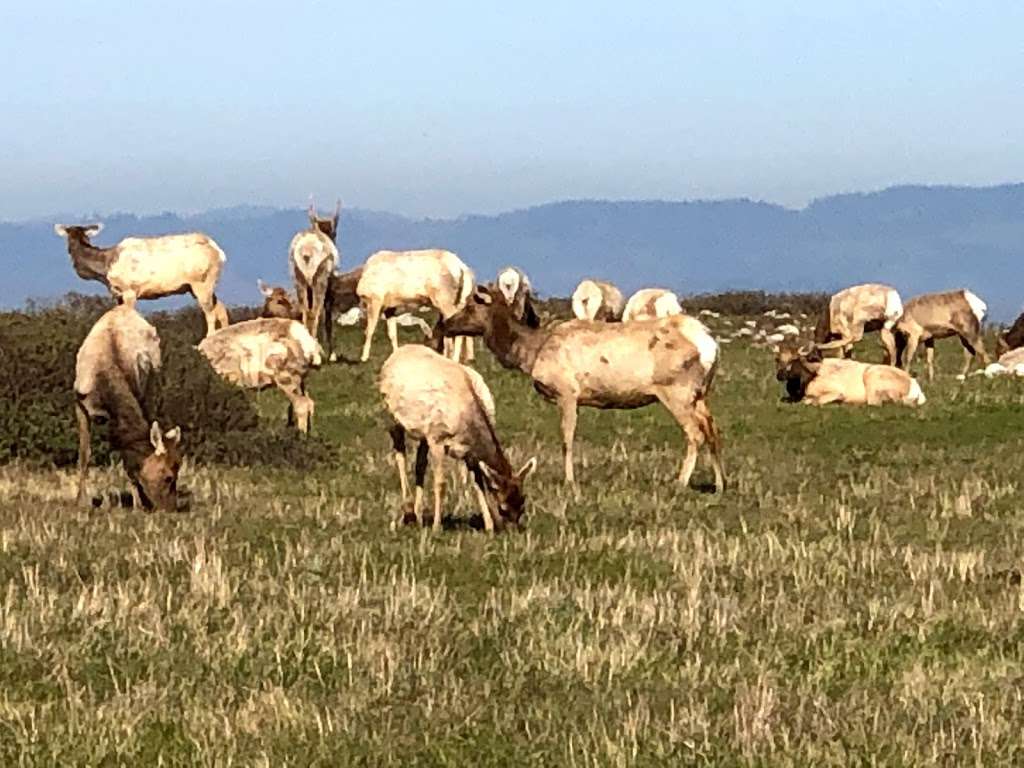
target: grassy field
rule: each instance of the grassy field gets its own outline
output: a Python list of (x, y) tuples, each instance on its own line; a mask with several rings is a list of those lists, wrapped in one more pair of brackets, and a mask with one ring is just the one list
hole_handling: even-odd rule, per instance
[[(193, 511), (180, 515), (75, 508), (71, 473), (0, 466), (0, 764), (5, 765), (726, 765), (1020, 765), (1024, 760), (1024, 591), (1020, 577), (1024, 538), (1020, 499), (1024, 386), (1017, 380), (953, 380), (962, 356), (955, 341), (937, 345), (942, 374), (923, 409), (811, 408), (783, 403), (768, 351), (738, 344), (725, 346), (711, 406), (724, 432), (729, 488), (722, 497), (673, 484), (683, 449), (678, 428), (659, 406), (628, 412), (581, 411), (578, 434), (579, 496), (562, 486), (557, 411), (534, 394), (526, 377), (499, 368), (486, 352), (477, 363), (496, 396), (499, 432), (517, 465), (536, 453), (541, 466), (527, 488), (530, 504), (524, 532), (488, 537), (465, 523), (475, 507), (472, 493), (453, 479), (446, 498), (452, 519), (442, 536), (411, 528), (387, 530), (400, 498), (374, 379), (388, 343), (380, 337), (371, 365), (332, 365), (315, 374), (316, 428), (339, 447), (336, 466), (316, 474), (193, 466), (183, 478), (194, 494)], [(125, 486), (122, 473), (108, 468), (92, 474), (94, 490)], [(266, 418), (284, 419), (284, 399), (267, 392), (259, 401)], [(359, 341), (348, 333), (341, 342), (353, 354)], [(712, 480), (702, 462), (694, 484)], [(860, 357), (879, 356), (873, 340)]]

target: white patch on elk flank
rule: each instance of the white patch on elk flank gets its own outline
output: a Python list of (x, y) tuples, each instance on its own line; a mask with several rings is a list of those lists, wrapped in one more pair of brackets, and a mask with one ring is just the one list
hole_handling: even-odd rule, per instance
[(884, 328), (891, 329), (895, 323), (903, 314), (903, 306), (899, 294), (895, 291), (889, 291), (886, 296), (885, 315)]

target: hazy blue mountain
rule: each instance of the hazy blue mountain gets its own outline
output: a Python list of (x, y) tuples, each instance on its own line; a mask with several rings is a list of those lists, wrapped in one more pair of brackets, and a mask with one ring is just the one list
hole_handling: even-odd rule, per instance
[[(1024, 183), (984, 188), (902, 186), (871, 193), (845, 194), (818, 199), (801, 211), (749, 200), (681, 202), (647, 201), (580, 201), (558, 202), (492, 216), (471, 215), (449, 220), (415, 220), (387, 213), (353, 209), (343, 211), (339, 238), (343, 269), (351, 268), (379, 248), (445, 247), (460, 254), (482, 278), (491, 279), (500, 267), (513, 263), (527, 270), (541, 294), (566, 295), (584, 275), (608, 277), (627, 291), (646, 285), (663, 285), (684, 293), (757, 288), (768, 290), (833, 290), (855, 282), (882, 281), (894, 284), (907, 296), (923, 291), (968, 286), (988, 301), (994, 319), (1012, 319), (1024, 302), (1020, 257), (1024, 242)], [(99, 243), (112, 243), (123, 236), (201, 230), (213, 236), (229, 255), (220, 293), (230, 303), (256, 303), (256, 278), (285, 283), (287, 246), (293, 234), (305, 224), (305, 212), (244, 205), (188, 216), (166, 213), (157, 216), (111, 215)], [(52, 232), (52, 221), (0, 223), (0, 263), (6, 278), (0, 285), (0, 305), (19, 305), (30, 297), (52, 297), (69, 290), (101, 290), (97, 284), (82, 283), (72, 271), (63, 241)]]

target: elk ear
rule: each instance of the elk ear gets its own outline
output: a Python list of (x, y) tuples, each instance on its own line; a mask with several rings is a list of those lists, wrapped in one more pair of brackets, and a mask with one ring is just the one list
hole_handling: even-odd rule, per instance
[(171, 443), (175, 445), (180, 441), (181, 435), (181, 431), (179, 427), (175, 426), (169, 430), (164, 433), (164, 438)]
[(272, 289), (263, 282), (261, 278), (257, 282), (260, 293), (266, 298), (270, 298), (273, 293)]
[(535, 455), (517, 472), (517, 476), (522, 483), (525, 479), (536, 470), (538, 461)]
[(154, 450), (154, 455), (160, 456), (167, 452), (163, 441), (163, 437), (158, 423), (154, 421), (151, 425), (150, 436), (150, 440)]
[(101, 223), (97, 223), (84, 228), (84, 234), (88, 237), (94, 237), (102, 231), (104, 225)]
[(490, 305), (493, 301), (492, 297), (485, 287), (479, 285), (474, 292), (474, 300), (478, 303), (486, 305)]
[(61, 224), (54, 224), (54, 230), (57, 235), (61, 237), (67, 237), (67, 231), (65, 226)]

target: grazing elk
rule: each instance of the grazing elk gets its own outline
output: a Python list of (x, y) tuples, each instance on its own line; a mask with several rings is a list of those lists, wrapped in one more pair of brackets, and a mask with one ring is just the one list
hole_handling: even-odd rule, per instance
[(814, 333), (814, 340), (820, 350), (839, 349), (843, 357), (852, 357), (853, 345), (860, 341), (866, 332), (879, 331), (881, 341), (886, 351), (886, 363), (892, 364), (896, 357), (893, 328), (903, 312), (903, 303), (897, 291), (889, 285), (869, 283), (849, 287), (838, 292), (832, 296), (827, 307), (823, 309)]
[(299, 321), (280, 318), (262, 318), (237, 323), (219, 331), (203, 340), (197, 347), (218, 374), (231, 383), (249, 389), (263, 389), (274, 385), (290, 400), (288, 423), (304, 433), (308, 431), (315, 405), (306, 392), (305, 380), (310, 370), (319, 366), (322, 361), (320, 345)]
[(177, 481), (182, 461), (178, 446), (181, 434), (177, 426), (164, 432), (156, 421), (150, 421), (149, 406), (150, 392), (161, 365), (160, 340), (156, 330), (134, 309), (134, 298), (128, 296), (125, 303), (106, 312), (93, 326), (77, 352), (74, 387), (79, 440), (77, 502), (83, 504), (86, 498), (85, 486), (91, 454), (90, 422), (109, 423), (109, 438), (112, 446), (120, 455), (133, 487), (133, 496), (138, 506), (173, 511), (185, 507), (185, 495), (178, 496)]
[(289, 268), (292, 275), (303, 324), (313, 337), (317, 337), (329, 279), (339, 262), (339, 254), (335, 242), (340, 205), (340, 200), (335, 215), (330, 218), (319, 218), (312, 202), (308, 211), (310, 228), (296, 234), (292, 240), (289, 249)]
[(666, 317), (672, 315), (683, 314), (683, 310), (675, 293), (666, 289), (655, 288), (637, 290), (627, 302), (622, 314), (622, 321), (626, 322)]
[(928, 376), (930, 382), (934, 377), (934, 344), (936, 340), (956, 336), (964, 348), (965, 363), (960, 376), (966, 375), (974, 358), (978, 357), (982, 366), (989, 364), (982, 334), (982, 324), (988, 306), (970, 290), (961, 289), (950, 291), (925, 294), (912, 298), (904, 304), (904, 311), (894, 328), (896, 339), (896, 362), (905, 370), (909, 370), (919, 344), (925, 345)]
[(99, 248), (89, 241), (102, 230), (102, 223), (86, 226), (54, 225), (55, 232), (66, 239), (73, 266), (80, 278), (102, 282), (118, 302), (139, 299), (154, 299), (188, 292), (195, 298), (205, 317), (208, 335), (229, 324), (226, 307), (214, 293), (227, 256), (210, 236), (199, 233), (176, 234), (157, 237), (128, 237), (111, 247)]
[[(494, 532), (496, 515), (499, 526), (505, 523), (518, 524), (525, 508), (523, 482), (536, 467), (536, 458), (530, 459), (518, 472), (514, 471), (498, 439), (494, 424), (494, 402), (486, 383), (477, 372), (437, 353), (423, 345), (408, 345), (395, 350), (381, 368), (379, 388), (395, 424), (390, 430), (404, 503), (408, 498), (408, 483), (405, 464), (407, 434), (419, 440), (416, 456), (413, 510), (417, 523), (421, 521), (422, 494), (428, 460), (433, 463), (434, 485), (434, 530), (440, 530), (445, 455), (464, 461), (474, 478), (479, 505), (487, 532)], [(488, 500), (488, 495), (494, 503), (493, 515)]]
[(532, 287), (527, 275), (517, 267), (509, 266), (499, 272), (497, 278), (497, 286), (505, 298), (507, 304), (511, 307), (516, 318), (528, 326), (536, 328), (540, 326), (540, 320), (532, 303)]
[(565, 480), (574, 485), (573, 444), (579, 406), (607, 409), (634, 409), (660, 401), (679, 423), (687, 442), (687, 450), (677, 479), (688, 486), (701, 444), (709, 445), (717, 490), (722, 492), (725, 482), (721, 456), (721, 439), (706, 400), (717, 363), (718, 346), (702, 324), (693, 317), (675, 316), (614, 326), (587, 320), (574, 320), (539, 329), (529, 328), (516, 320), (501, 294), (480, 286), (462, 311), (438, 325), (437, 334), (480, 334), (503, 367), (519, 369), (531, 377), (538, 393), (557, 404), (561, 414)]
[[(366, 314), (365, 340), (361, 356), (363, 363), (369, 359), (372, 338), (381, 314), (384, 314), (393, 350), (398, 348), (396, 314), (425, 306), (434, 307), (440, 314), (442, 319), (448, 319), (464, 306), (475, 285), (474, 273), (452, 252), (437, 249), (406, 251), (377, 251), (366, 260), (356, 290)], [(453, 358), (459, 360), (463, 339), (456, 338), (453, 345)]]
[(623, 317), (624, 301), (621, 291), (611, 283), (590, 279), (585, 279), (577, 286), (572, 296), (572, 308), (574, 316), (578, 319), (593, 320), (600, 320), (610, 322), (618, 321)]
[(1009, 351), (1024, 347), (1024, 313), (1021, 313), (1016, 319), (1010, 328), (999, 336), (997, 340), (997, 354), (1002, 355)]
[(833, 403), (874, 406), (889, 402), (913, 406), (924, 405), (926, 399), (917, 381), (906, 372), (891, 365), (866, 363), (840, 358), (822, 358), (819, 352), (811, 346), (803, 347), (789, 345), (775, 348), (776, 356), (777, 380), (785, 382), (789, 399), (794, 402), (801, 401), (810, 405), (822, 405)]

